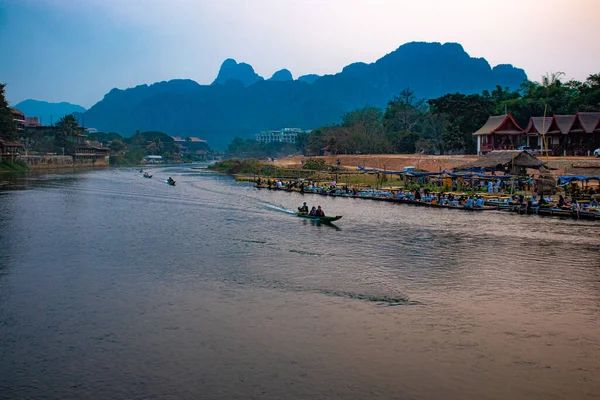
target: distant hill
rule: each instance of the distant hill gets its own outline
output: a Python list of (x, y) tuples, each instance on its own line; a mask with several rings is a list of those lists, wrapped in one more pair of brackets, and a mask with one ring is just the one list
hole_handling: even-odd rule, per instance
[(45, 101), (41, 101), (30, 99), (26, 99), (13, 107), (21, 111), (28, 117), (39, 117), (41, 124), (49, 125), (53, 122), (57, 122), (62, 116), (73, 113), (84, 113), (86, 109), (78, 105), (65, 102), (55, 103), (50, 103)]
[(311, 84), (315, 82), (316, 80), (320, 78), (320, 76), (316, 74), (306, 74), (308, 75), (303, 75), (298, 77), (297, 80)]
[(231, 80), (236, 80), (240, 82), (246, 87), (264, 79), (256, 73), (251, 65), (244, 63), (238, 63), (233, 59), (226, 59), (221, 66), (219, 73), (213, 84), (227, 84)]
[(292, 81), (293, 77), (290, 71), (286, 69), (282, 69), (277, 71), (276, 71), (269, 80), (272, 81), (282, 81), (280, 82), (287, 81)]
[(346, 66), (339, 74), (320, 76), (311, 75), (304, 76), (295, 81), (288, 80), (285, 72), (281, 73), (282, 81), (275, 79), (264, 80), (247, 64), (228, 59), (222, 65), (217, 78), (212, 85), (201, 85), (189, 80), (176, 80), (140, 86), (125, 90), (113, 89), (99, 102), (83, 114), (87, 125), (106, 131), (116, 131), (128, 136), (138, 130), (156, 130), (179, 136), (195, 136), (208, 140), (211, 147), (223, 148), (236, 136), (250, 137), (260, 130), (284, 127), (315, 128), (340, 121), (345, 112), (368, 105), (382, 107), (403, 89), (410, 88), (418, 97), (427, 99), (458, 92), (467, 94), (478, 93), (485, 89), (494, 89), (496, 85), (516, 89), (527, 77), (524, 70), (505, 64), (492, 68), (484, 58), (471, 58), (458, 43), (447, 44), (414, 42), (402, 46), (371, 64), (359, 62)]

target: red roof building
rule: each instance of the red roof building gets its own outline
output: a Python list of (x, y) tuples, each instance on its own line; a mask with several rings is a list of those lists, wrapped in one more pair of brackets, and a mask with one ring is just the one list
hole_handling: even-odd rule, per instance
[(494, 116), (490, 116), (485, 124), (477, 131), (473, 134), (477, 140), (477, 154), (480, 155), (496, 150), (512, 150), (521, 145), (524, 130), (519, 126), (510, 113), (504, 115)]

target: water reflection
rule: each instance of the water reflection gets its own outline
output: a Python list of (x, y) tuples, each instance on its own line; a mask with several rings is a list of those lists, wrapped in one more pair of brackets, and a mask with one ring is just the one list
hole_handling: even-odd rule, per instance
[[(0, 341), (0, 387), (5, 398), (245, 398), (464, 398), (585, 398), (600, 391), (600, 257), (598, 223), (522, 216), (498, 212), (472, 213), (260, 190), (221, 175), (190, 168), (152, 168), (153, 179), (144, 179), (135, 168), (19, 178), (13, 184), (29, 190), (1, 189), (0, 214), (0, 337), (11, 339)], [(345, 215), (332, 226), (296, 218), (292, 211), (303, 202), (322, 205), (328, 214)], [(175, 188), (163, 182), (170, 175), (179, 182)]]

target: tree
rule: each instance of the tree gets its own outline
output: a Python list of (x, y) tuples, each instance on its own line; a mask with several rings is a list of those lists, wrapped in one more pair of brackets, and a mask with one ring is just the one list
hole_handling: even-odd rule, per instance
[(295, 144), (295, 149), (302, 154), (304, 154), (307, 150), (309, 134), (307, 133), (301, 132), (303, 133), (299, 133), (296, 137)]
[(62, 148), (65, 154), (70, 154), (73, 146), (73, 142), (68, 140), (77, 136), (79, 132), (79, 126), (76, 119), (73, 114), (69, 114), (62, 117), (56, 125), (54, 145), (57, 147)]
[(117, 153), (122, 151), (126, 148), (125, 147), (124, 143), (120, 140), (116, 139), (117, 140), (113, 140), (110, 144), (109, 147), (112, 152)]
[(0, 83), (0, 138), (3, 138), (7, 140), (16, 140), (18, 136), (17, 135), (17, 130), (15, 122), (7, 101), (5, 97), (5, 90), (6, 84)]
[(388, 133), (393, 132), (398, 132), (402, 131), (409, 132), (415, 131), (415, 129), (418, 125), (422, 116), (426, 111), (427, 107), (424, 100), (417, 100), (413, 92), (409, 89), (403, 89), (399, 96), (395, 96), (394, 99), (389, 102), (387, 107), (383, 116), (383, 123), (385, 128)]

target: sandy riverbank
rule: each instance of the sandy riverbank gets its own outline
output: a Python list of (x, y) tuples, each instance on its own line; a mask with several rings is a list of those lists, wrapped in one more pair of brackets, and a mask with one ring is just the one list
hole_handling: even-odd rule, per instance
[[(394, 154), (382, 154), (378, 155), (345, 155), (333, 156), (311, 157), (324, 159), (327, 164), (335, 165), (339, 158), (342, 167), (350, 170), (355, 169), (360, 165), (371, 168), (376, 168), (397, 171), (405, 167), (411, 166), (421, 170), (436, 172), (444, 170), (451, 170), (478, 158), (478, 156), (472, 155), (444, 155), (440, 156), (407, 154), (398, 155)], [(600, 159), (592, 157), (549, 157), (548, 160), (551, 168), (556, 168), (553, 172), (557, 175), (569, 173), (569, 169), (575, 164), (598, 164), (600, 167)], [(281, 159), (271, 163), (278, 167), (285, 168), (301, 168), (302, 164), (300, 160), (309, 158), (305, 156), (294, 156)], [(547, 159), (542, 156), (542, 160)]]

